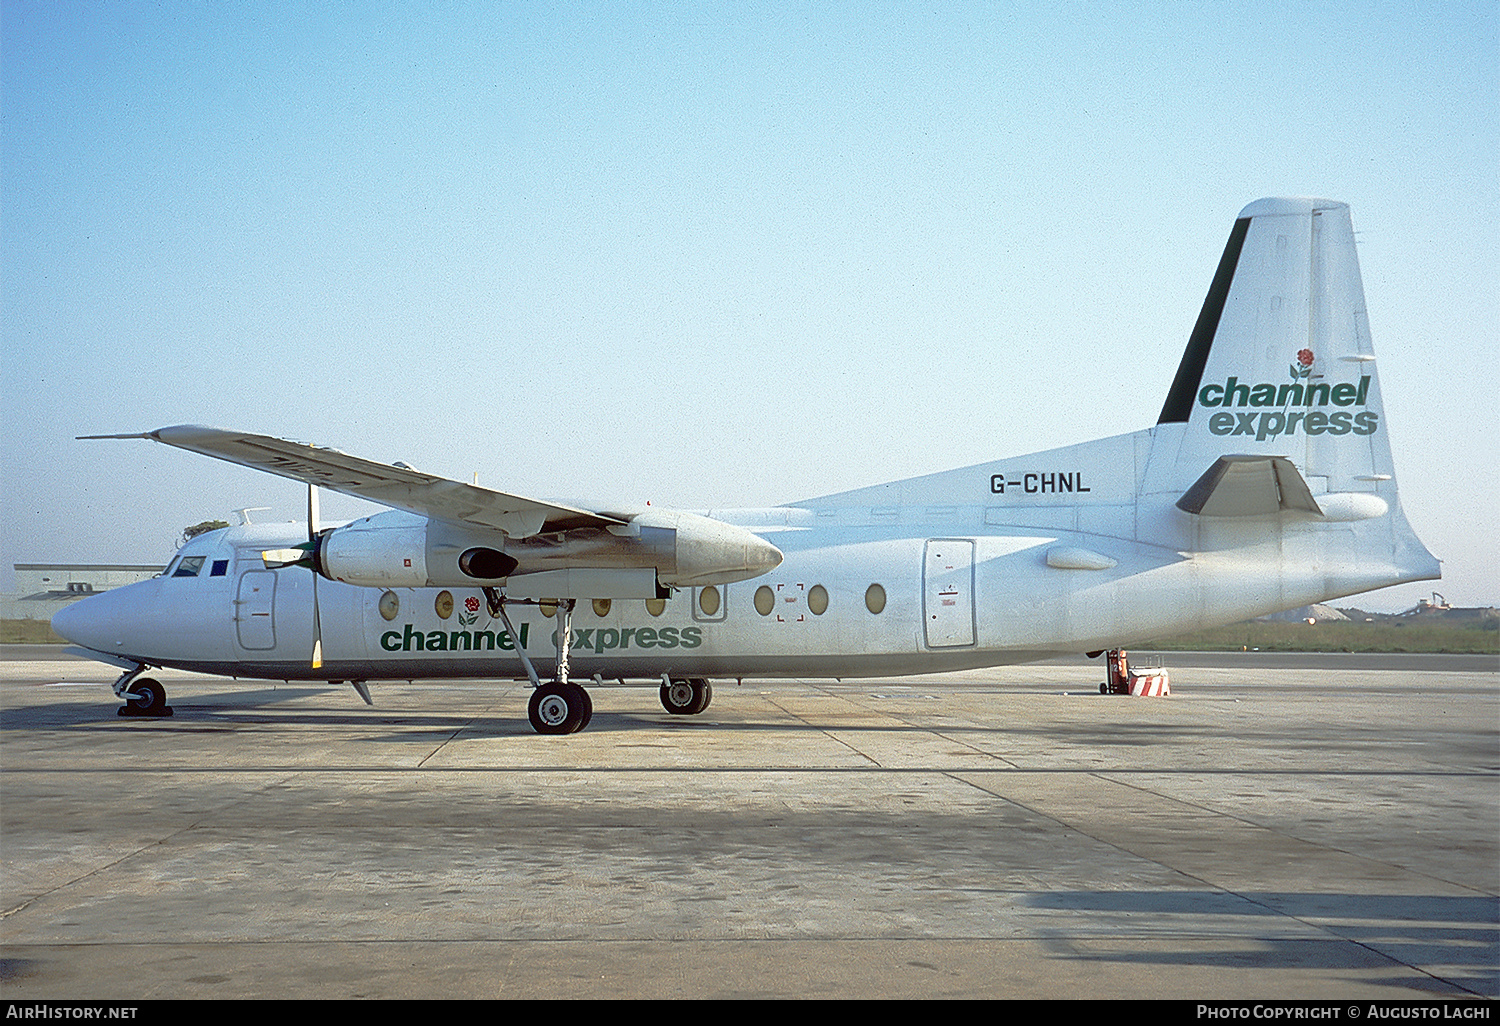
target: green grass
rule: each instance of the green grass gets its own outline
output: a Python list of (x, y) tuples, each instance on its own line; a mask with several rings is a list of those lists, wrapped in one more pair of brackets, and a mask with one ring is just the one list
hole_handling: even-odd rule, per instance
[(0, 621), (0, 644), (67, 644), (66, 640), (52, 631), (48, 621), (32, 620), (18, 620), (6, 619)]
[(1440, 619), (1415, 618), (1402, 622), (1351, 622), (1329, 621), (1315, 624), (1255, 621), (1149, 642), (1135, 647), (1176, 651), (1230, 651), (1247, 649), (1296, 652), (1367, 652), (1500, 654), (1500, 633), (1495, 619), (1446, 622)]

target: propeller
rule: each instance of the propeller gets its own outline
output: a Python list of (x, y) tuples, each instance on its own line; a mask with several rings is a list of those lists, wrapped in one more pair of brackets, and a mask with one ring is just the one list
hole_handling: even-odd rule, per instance
[(308, 511), (309, 555), (313, 572), (312, 585), (312, 604), (313, 618), (312, 622), (313, 644), (311, 669), (319, 669), (322, 665), (321, 632), (318, 597), (318, 580), (321, 575), (316, 564), (318, 536), (320, 531), (319, 516), (319, 494), (316, 486), (309, 482), (308, 491)]
[(262, 560), (267, 569), (278, 569), (294, 566), (308, 567), (312, 572), (312, 628), (313, 644), (310, 668), (320, 669), (322, 665), (321, 629), (318, 596), (318, 579), (321, 575), (317, 565), (317, 556), (320, 540), (319, 492), (316, 486), (308, 483), (308, 541), (289, 548), (262, 551)]

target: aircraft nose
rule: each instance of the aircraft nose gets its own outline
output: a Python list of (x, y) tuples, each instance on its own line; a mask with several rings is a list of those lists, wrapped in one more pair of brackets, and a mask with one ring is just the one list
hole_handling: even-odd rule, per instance
[(80, 610), (81, 602), (76, 602), (64, 607), (54, 614), (50, 621), (52, 630), (67, 641), (82, 644), (80, 634), (85, 628), (87, 617), (82, 614)]
[(58, 635), (75, 644), (98, 651), (110, 651), (122, 645), (124, 640), (113, 636), (119, 633), (117, 627), (116, 602), (112, 598), (112, 592), (104, 592), (75, 602), (59, 610), (51, 619), (51, 627)]

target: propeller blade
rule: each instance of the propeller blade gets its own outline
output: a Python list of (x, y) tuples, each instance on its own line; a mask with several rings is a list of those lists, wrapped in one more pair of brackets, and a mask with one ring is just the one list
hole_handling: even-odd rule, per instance
[(309, 540), (307, 544), (308, 554), (308, 564), (313, 571), (312, 586), (312, 623), (313, 645), (311, 661), (311, 669), (320, 669), (322, 665), (321, 629), (318, 596), (318, 579), (321, 575), (318, 571), (315, 558), (318, 532), (320, 528), (319, 521), (319, 494), (317, 486), (309, 483), (308, 488), (308, 524)]
[(315, 574), (313, 589), (313, 649), (311, 663), (311, 669), (320, 669), (322, 665), (321, 633), (318, 610), (316, 576)]

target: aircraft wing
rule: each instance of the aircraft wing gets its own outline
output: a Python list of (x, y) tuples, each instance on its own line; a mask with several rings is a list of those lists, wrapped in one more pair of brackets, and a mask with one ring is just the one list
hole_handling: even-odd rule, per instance
[(623, 524), (627, 521), (615, 516), (516, 496), (428, 474), (405, 467), (375, 463), (331, 449), (266, 436), (193, 425), (180, 425), (137, 434), (80, 436), (84, 438), (144, 438), (424, 516), (499, 530), (514, 538), (525, 538), (539, 533)]

